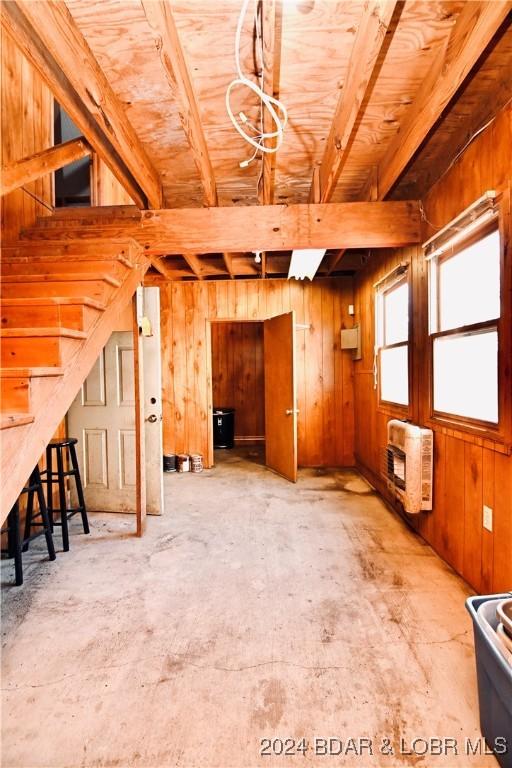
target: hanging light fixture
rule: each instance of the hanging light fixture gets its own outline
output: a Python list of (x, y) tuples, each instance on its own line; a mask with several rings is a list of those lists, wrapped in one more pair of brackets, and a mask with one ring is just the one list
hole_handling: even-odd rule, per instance
[(288, 279), (293, 278), (300, 280), (307, 278), (313, 279), (326, 253), (326, 249), (300, 249), (292, 252), (288, 275)]

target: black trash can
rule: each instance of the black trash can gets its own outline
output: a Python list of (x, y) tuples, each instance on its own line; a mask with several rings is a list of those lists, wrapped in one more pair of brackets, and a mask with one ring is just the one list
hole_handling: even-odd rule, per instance
[(235, 408), (218, 408), (214, 407), (213, 418), (214, 448), (225, 448), (232, 449), (234, 446), (234, 434), (235, 412)]

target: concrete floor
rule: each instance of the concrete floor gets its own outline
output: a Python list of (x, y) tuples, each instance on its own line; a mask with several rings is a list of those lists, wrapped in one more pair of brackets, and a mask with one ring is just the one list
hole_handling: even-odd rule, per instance
[[(76, 517), (70, 551), (51, 563), (42, 559), (39, 540), (25, 559), (26, 583), (20, 590), (6, 586), (12, 575), (11, 562), (2, 564), (3, 599), (2, 764), (5, 768), (121, 766), (246, 768), (263, 765), (451, 766), (496, 765), (492, 757), (468, 757), (463, 740), (480, 738), (471, 627), (463, 604), (469, 588), (373, 494), (355, 472), (301, 471), (296, 487), (264, 469), (247, 449), (241, 453), (223, 452), (216, 469), (197, 475), (166, 475), (166, 516), (149, 519), (145, 539), (133, 538), (133, 516), (93, 515), (91, 536), (80, 534)], [(406, 755), (412, 739), (457, 738), (458, 756)], [(277, 738), (308, 742), (307, 755), (260, 757), (261, 739)], [(345, 757), (315, 755), (314, 738), (339, 737)], [(372, 756), (364, 743), (346, 741), (372, 738)], [(395, 755), (380, 752), (387, 737)], [(417, 753), (426, 749), (422, 741), (415, 743)]]

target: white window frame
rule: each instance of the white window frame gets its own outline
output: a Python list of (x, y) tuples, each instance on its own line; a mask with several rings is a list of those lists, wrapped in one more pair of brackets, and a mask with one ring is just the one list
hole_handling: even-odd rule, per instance
[(501, 368), (498, 352), (497, 369), (497, 390), (498, 416), (497, 421), (486, 421), (481, 418), (436, 410), (434, 400), (434, 348), (436, 339), (465, 336), (474, 336), (494, 330), (498, 336), (498, 350), (501, 346), (501, 318), (503, 314), (503, 300), (500, 296), (500, 313), (498, 317), (445, 330), (440, 330), (440, 307), (438, 298), (439, 294), (440, 264), (455, 256), (494, 231), (498, 231), (500, 238), (500, 279), (501, 293), (503, 293), (503, 277), (502, 239), (499, 223), (498, 211), (493, 202), (479, 222), (476, 217), (467, 228), (454, 226), (445, 228), (457, 231), (457, 236), (435, 250), (428, 257), (429, 319), (430, 363), (430, 416), (432, 420), (463, 428), (474, 428), (478, 430), (499, 431), (502, 422), (501, 405)]
[[(378, 401), (380, 406), (386, 409), (400, 410), (403, 415), (408, 415), (411, 408), (411, 397), (410, 374), (411, 365), (410, 344), (410, 330), (411, 326), (410, 307), (411, 301), (408, 265), (401, 264), (391, 273), (374, 285), (375, 291), (375, 337), (374, 360), (374, 387), (378, 392)], [(407, 404), (383, 399), (381, 395), (381, 354), (384, 349), (407, 348)], [(386, 296), (404, 284), (408, 287), (408, 331), (406, 340), (389, 344), (385, 344), (385, 306)]]

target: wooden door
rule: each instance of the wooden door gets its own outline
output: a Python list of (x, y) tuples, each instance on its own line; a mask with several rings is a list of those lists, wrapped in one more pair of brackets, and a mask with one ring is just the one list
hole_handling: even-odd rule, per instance
[(266, 466), (293, 482), (297, 480), (297, 412), (295, 353), (295, 311), (264, 320), (264, 358)]
[(160, 289), (157, 287), (143, 288), (142, 311), (150, 325), (150, 335), (142, 335), (142, 344), (144, 395), (143, 400), (146, 478), (146, 510), (148, 514), (163, 514), (163, 476), (162, 395), (161, 352), (160, 329)]
[(81, 388), (68, 413), (68, 434), (78, 438), (77, 450), (84, 488), (86, 504), (90, 511), (136, 512), (136, 448), (133, 332), (123, 331), (113, 333)]

